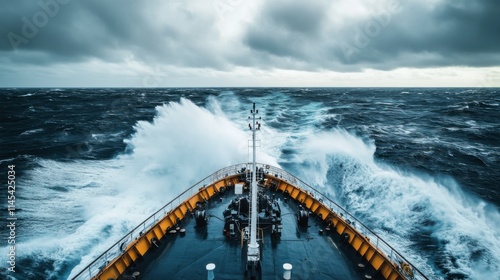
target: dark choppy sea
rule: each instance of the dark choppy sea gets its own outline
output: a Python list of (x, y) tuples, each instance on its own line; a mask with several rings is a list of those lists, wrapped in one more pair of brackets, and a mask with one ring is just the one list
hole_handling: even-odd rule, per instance
[[(0, 89), (0, 157), (1, 205), (7, 206), (7, 166), (15, 164), (16, 180), (16, 254), (15, 273), (7, 274), (15, 279), (66, 279), (77, 272), (152, 212), (167, 202), (184, 188), (222, 167), (248, 160), (247, 116), (252, 102), (256, 102), (263, 117), (259, 159), (276, 164), (331, 194), (334, 199), (379, 233), (432, 279), (500, 279), (500, 89), (389, 89), (371, 88), (295, 89), (240, 88), (236, 89)], [(7, 273), (8, 249), (7, 210), (1, 212), (0, 276)]]

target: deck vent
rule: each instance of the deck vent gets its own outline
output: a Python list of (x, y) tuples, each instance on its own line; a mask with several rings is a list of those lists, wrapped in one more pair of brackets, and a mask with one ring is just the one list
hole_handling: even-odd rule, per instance
[(206, 265), (207, 275), (207, 280), (213, 280), (215, 278), (214, 275), (214, 271), (215, 267), (216, 267), (214, 263), (210, 263)]
[(290, 280), (291, 278), (292, 265), (289, 263), (284, 263), (283, 266), (284, 271), (283, 275), (283, 279), (286, 280)]

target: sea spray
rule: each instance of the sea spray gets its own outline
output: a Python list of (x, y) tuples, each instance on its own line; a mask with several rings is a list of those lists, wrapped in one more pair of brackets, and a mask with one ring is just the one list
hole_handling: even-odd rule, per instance
[(445, 179), (419, 173), (415, 171), (403, 171), (388, 164), (378, 161), (374, 158), (375, 146), (373, 142), (364, 140), (341, 129), (310, 135), (301, 141), (301, 145), (294, 147), (296, 156), (289, 168), (299, 171), (304, 179), (334, 194), (333, 200), (338, 201), (407, 257), (429, 277), (465, 277), (469, 275), (474, 279), (489, 279), (498, 278), (500, 269), (499, 224), (499, 215), (495, 208), (470, 194), (464, 194), (452, 178)]
[[(499, 249), (498, 177), (498, 122), (494, 122), (498, 106), (498, 89), (465, 90), (461, 89), (393, 89), (278, 89), (252, 88), (218, 89), (187, 89), (4, 89), (0, 98), (16, 102), (0, 102), (4, 115), (14, 117), (3, 121), (4, 144), (13, 149), (3, 149), (1, 162), (28, 163), (19, 179), (19, 232), (19, 263), (23, 270), (15, 274), (17, 279), (64, 279), (78, 263), (80, 269), (168, 200), (177, 188), (186, 188), (181, 179), (189, 177), (177, 173), (178, 179), (167, 175), (170, 169), (161, 168), (164, 162), (154, 165), (155, 157), (148, 161), (138, 153), (135, 157), (132, 144), (125, 153), (123, 139), (133, 140), (140, 120), (159, 120), (160, 110), (171, 110), (169, 101), (178, 101), (182, 95), (215, 117), (226, 118), (247, 137), (231, 150), (242, 151), (243, 162), (248, 159), (248, 104), (256, 102), (263, 113), (259, 161), (278, 163), (285, 169), (324, 191), (336, 201), (347, 207), (408, 257), (429, 276), (444, 277), (451, 279), (497, 279)], [(80, 143), (91, 143), (91, 148), (68, 157), (66, 148)], [(368, 159), (360, 159), (352, 153), (330, 147), (332, 143), (367, 155)], [(208, 170), (209, 166), (197, 167), (201, 160), (188, 168)], [(476, 106), (478, 98), (493, 106)], [(161, 141), (150, 139), (159, 150), (163, 148)], [(126, 106), (113, 106), (120, 99)], [(204, 147), (210, 144), (199, 139)]]
[[(212, 111), (198, 106), (186, 99), (181, 99), (180, 102), (173, 102), (157, 107), (157, 115), (152, 122), (140, 121), (135, 126), (135, 132), (130, 139), (126, 139), (128, 153), (120, 156), (116, 159), (122, 166), (113, 180), (120, 187), (117, 191), (113, 200), (115, 204), (109, 205), (101, 215), (106, 216), (114, 212), (112, 226), (121, 221), (129, 225), (128, 229), (132, 228), (126, 216), (119, 216), (119, 212), (125, 213), (138, 212), (142, 214), (142, 219), (199, 180), (223, 167), (247, 161), (247, 148), (248, 132), (231, 121), (219, 110)], [(74, 274), (99, 253), (104, 250), (103, 246), (96, 246), (72, 272)], [(115, 241), (125, 233), (127, 227), (122, 227), (123, 231), (120, 235), (109, 235), (107, 244), (112, 244), (111, 240)], [(261, 151), (260, 155), (262, 159), (275, 164), (265, 152)], [(210, 108), (220, 108), (213, 100)], [(87, 223), (92, 223), (94, 219), (90, 217)], [(103, 203), (107, 198), (97, 199)], [(139, 223), (140, 219), (134, 219), (133, 222)]]
[[(221, 168), (230, 165), (247, 161), (249, 133), (246, 129), (245, 119), (235, 122), (229, 120), (221, 110), (217, 100), (210, 101), (210, 110), (196, 105), (188, 99), (181, 99), (180, 102), (172, 102), (156, 107), (157, 113), (152, 122), (140, 121), (134, 126), (135, 133), (125, 141), (127, 145), (126, 152), (111, 160), (85, 160), (59, 161), (39, 158), (36, 167), (28, 172), (21, 182), (26, 186), (33, 186), (29, 196), (23, 198), (21, 207), (25, 209), (25, 213), (40, 219), (28, 221), (34, 230), (31, 235), (25, 234), (19, 244), (20, 260), (21, 265), (31, 262), (34, 270), (39, 272), (26, 272), (25, 277), (41, 277), (57, 279), (75, 275), (101, 253), (152, 213), (195, 182)], [(261, 149), (259, 153), (259, 160), (277, 165), (276, 161)], [(30, 214), (31, 210), (36, 203), (36, 214)], [(55, 198), (49, 201), (47, 197)]]

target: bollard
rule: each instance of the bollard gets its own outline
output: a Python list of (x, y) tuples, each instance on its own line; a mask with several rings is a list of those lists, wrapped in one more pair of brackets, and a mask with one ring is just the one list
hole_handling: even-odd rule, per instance
[(291, 274), (292, 266), (290, 263), (286, 263), (284, 264), (283, 265), (284, 272), (283, 275), (283, 279), (288, 280), (292, 279), (291, 278)]
[(215, 276), (214, 278), (214, 274), (215, 264), (214, 263), (210, 263), (206, 265), (207, 275), (207, 280), (214, 280)]

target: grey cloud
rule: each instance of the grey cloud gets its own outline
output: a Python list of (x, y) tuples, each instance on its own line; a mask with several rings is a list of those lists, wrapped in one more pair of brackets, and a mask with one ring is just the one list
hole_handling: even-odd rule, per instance
[[(243, 40), (252, 50), (263, 53), (267, 53), (274, 56), (292, 58), (295, 60), (306, 61), (310, 60), (311, 53), (321, 42), (322, 27), (327, 15), (325, 8), (329, 4), (324, 1), (307, 2), (294, 0), (294, 1), (268, 1), (257, 18), (254, 23), (250, 25)], [(265, 56), (261, 56), (265, 60), (269, 60)]]
[[(394, 65), (427, 67), (432, 66), (450, 66), (454, 65), (475, 66), (491, 66), (499, 64), (500, 44), (500, 2), (492, 0), (478, 1), (470, 1), (461, 0), (457, 1), (440, 2), (437, 7), (430, 8), (414, 2), (402, 3), (402, 12), (394, 15), (389, 25), (381, 31), (379, 36), (373, 38), (370, 47), (366, 49), (367, 56), (374, 57), (376, 53), (381, 60), (390, 62), (392, 58), (398, 58), (398, 63), (392, 62)], [(412, 59), (426, 54), (433, 57), (419, 62)]]
[[(199, 67), (220, 67), (225, 63), (213, 54), (218, 49), (213, 43), (213, 38), (217, 36), (213, 26), (213, 14), (194, 14), (182, 5), (167, 5), (162, 1), (145, 2), (128, 0), (102, 1), (95, 0), (81, 1), (70, 1), (66, 4), (59, 4), (58, 0), (43, 0), (39, 3), (50, 3), (53, 11), (55, 2), (58, 6), (53, 16), (48, 16), (48, 22), (39, 27), (41, 17), (37, 19), (36, 13), (44, 13), (44, 8), (36, 1), (19, 0), (21, 1), (2, 1), (0, 5), (0, 51), (13, 62), (23, 62), (29, 57), (40, 56), (33, 63), (50, 63), (84, 61), (93, 58), (114, 62), (124, 60), (123, 51), (132, 53), (136, 59), (152, 63), (162, 63), (175, 65)], [(159, 18), (152, 15), (161, 15), (161, 11), (156, 10), (155, 3), (164, 9), (164, 17)], [(10, 41), (21, 37), (24, 41), (14, 40), (17, 44), (19, 55)], [(36, 28), (35, 36), (30, 37)]]
[[(315, 10), (303, 8), (304, 1), (282, 2), (270, 1), (263, 7), (256, 25), (246, 31), (246, 44), (255, 51), (268, 53), (270, 57), (281, 58), (281, 63), (288, 65), (285, 61), (291, 57), (296, 60), (309, 63), (318, 67), (340, 71), (355, 71), (367, 68), (386, 70), (402, 67), (473, 66), (492, 66), (500, 64), (500, 2), (495, 0), (473, 1), (462, 0), (452, 1), (439, 1), (433, 6), (426, 6), (420, 1), (399, 1), (395, 0), (385, 7), (381, 6), (378, 12), (374, 11), (373, 16), (365, 19), (355, 19), (341, 26), (332, 26), (333, 22), (327, 20), (327, 3)], [(263, 57), (261, 64), (270, 58)], [(282, 24), (294, 20), (294, 24)], [(330, 24), (326, 26), (320, 26), (325, 22)], [(309, 11), (314, 11), (311, 17)]]
[[(96, 52), (102, 51), (94, 44), (92, 44), (95, 33), (87, 28), (87, 21), (79, 15), (79, 2), (70, 2), (66, 4), (61, 4), (55, 1), (45, 1), (41, 3), (53, 3), (47, 7), (53, 12), (48, 14), (40, 4), (35, 1), (2, 1), (2, 11), (9, 10), (9, 16), (1, 18), (2, 23), (0, 29), (1, 38), (0, 43), (0, 50), (7, 52), (13, 52), (16, 47), (20, 51), (29, 51), (31, 55), (27, 54), (26, 57), (33, 56), (37, 53), (40, 53), (40, 61), (43, 61), (42, 57), (47, 54), (58, 57), (58, 60), (79, 60), (83, 57), (88, 56), (94, 56)], [(14, 54), (11, 58), (17, 62), (18, 59), (22, 60), (22, 57)]]
[[(124, 53), (133, 55), (135, 59), (146, 63), (227, 70), (235, 66), (248, 66), (263, 69), (276, 68), (315, 71), (322, 69), (338, 71), (357, 71), (367, 68), (386, 70), (402, 67), (475, 66), (500, 65), (500, 1), (494, 0), (471, 1), (465, 0), (438, 0), (432, 5), (427, 6), (421, 1), (393, 0), (392, 5), (382, 6), (367, 18), (352, 18), (343, 22), (336, 21), (330, 9), (335, 2), (324, 0), (313, 1), (297, 0), (287, 0), (263, 1), (252, 22), (242, 26), (241, 36), (225, 42), (216, 26), (217, 14), (215, 10), (189, 10), (193, 1), (177, 1), (89, 0), (85, 1), (65, 0), (12, 0), (0, 2), (0, 55), (4, 63), (30, 64), (43, 66), (58, 63), (79, 62), (97, 59), (108, 62), (124, 62)], [(31, 25), (44, 20), (43, 16), (35, 18), (45, 11), (48, 22), (38, 29), (35, 36), (25, 39), (29, 43), (19, 43), (18, 51), (14, 50), (9, 33), (24, 37), (23, 30), (28, 20)], [(57, 12), (46, 11), (39, 3), (59, 3)], [(392, 11), (393, 6), (400, 6), (400, 10)], [(336, 13), (351, 13), (347, 10)]]

